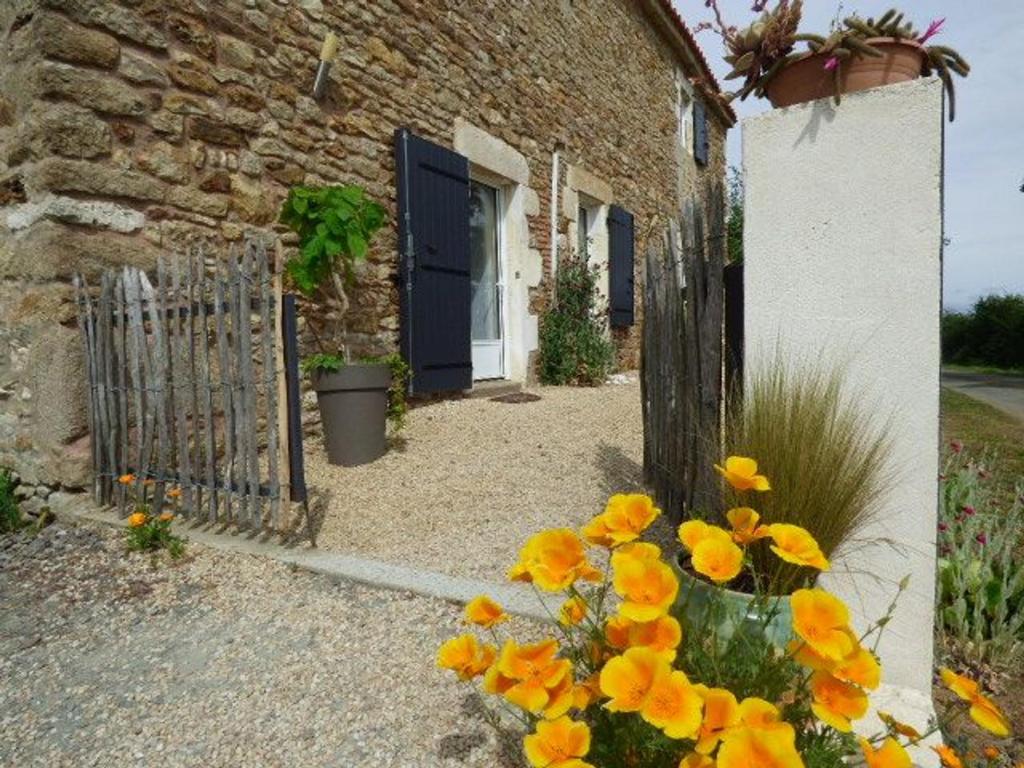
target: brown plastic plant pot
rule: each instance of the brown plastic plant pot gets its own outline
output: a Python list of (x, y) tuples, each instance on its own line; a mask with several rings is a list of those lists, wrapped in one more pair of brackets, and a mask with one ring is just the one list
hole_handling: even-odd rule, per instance
[(391, 368), (385, 364), (349, 364), (335, 372), (315, 371), (311, 377), (312, 386), (317, 395), (328, 462), (333, 465), (355, 466), (372, 462), (384, 454), (387, 448), (386, 435), (388, 391), (392, 381)]
[[(926, 56), (925, 48), (915, 41), (891, 38), (868, 38), (865, 42), (883, 53), (882, 57), (855, 55), (840, 63), (839, 94), (845, 94), (916, 79), (922, 75)], [(833, 71), (825, 69), (825, 64), (830, 57), (826, 54), (810, 54), (785, 66), (768, 82), (765, 92), (773, 106), (778, 108), (834, 96)]]

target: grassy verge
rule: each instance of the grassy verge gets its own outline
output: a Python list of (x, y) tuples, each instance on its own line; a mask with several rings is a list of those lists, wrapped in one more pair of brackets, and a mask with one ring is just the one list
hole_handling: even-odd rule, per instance
[(991, 375), (1001, 375), (1024, 376), (1024, 368), (1002, 368), (993, 366), (979, 365), (943, 364), (942, 368), (947, 371), (959, 373), (971, 373)]
[(951, 440), (958, 440), (976, 456), (988, 451), (996, 456), (993, 468), (996, 482), (1001, 491), (1012, 493), (1014, 484), (1024, 478), (1024, 424), (995, 408), (951, 389), (943, 388), (941, 394), (941, 423), (943, 440), (948, 444)]

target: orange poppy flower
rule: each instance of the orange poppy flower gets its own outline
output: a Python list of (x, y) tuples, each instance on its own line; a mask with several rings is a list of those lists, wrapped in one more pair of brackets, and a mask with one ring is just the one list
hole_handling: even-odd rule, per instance
[(524, 737), (524, 752), (532, 768), (594, 768), (591, 765), (581, 760), (589, 752), (591, 738), (590, 729), (585, 723), (572, 721), (569, 717), (564, 716), (553, 720), (539, 722), (534, 733)]
[(697, 572), (709, 578), (717, 584), (721, 584), (732, 580), (741, 572), (743, 561), (743, 552), (732, 540), (711, 537), (700, 541), (693, 549), (691, 559), (692, 566)]
[(171, 499), (176, 499), (180, 498), (182, 494), (182, 490), (178, 486), (170, 489), (166, 492), (166, 496)]
[[(534, 644), (520, 646), (511, 639), (504, 644), (495, 666), (500, 677), (493, 677), (493, 686), (504, 687), (503, 694), (508, 701), (523, 709), (535, 714), (545, 709), (559, 696), (571, 695), (572, 664), (569, 660), (556, 658), (558, 644), (553, 638)], [(568, 676), (569, 680), (568, 688), (564, 682)], [(512, 680), (511, 686), (504, 684)]]
[(118, 477), (118, 482), (123, 485), (128, 485), (134, 483), (136, 479), (135, 474), (124, 474)]
[(473, 634), (463, 634), (444, 643), (439, 649), (437, 656), (437, 667), (454, 671), (460, 679), (466, 681), (483, 674), (490, 668), (494, 661), (497, 649), (492, 645), (480, 645)]
[(751, 458), (736, 456), (731, 456), (726, 459), (724, 468), (715, 464), (715, 468), (733, 488), (740, 491), (753, 490), (761, 492), (770, 490), (769, 480), (763, 475), (757, 474), (757, 462)]
[(897, 720), (891, 715), (885, 712), (879, 710), (876, 714), (889, 731), (908, 738), (913, 741), (917, 741), (923, 738), (922, 734), (913, 726)]
[(959, 755), (953, 749), (946, 745), (938, 745), (931, 748), (940, 758), (941, 763), (944, 768), (963, 768), (963, 763)]
[(643, 647), (628, 648), (622, 655), (614, 657), (607, 662), (601, 671), (599, 680), (601, 692), (610, 699), (604, 706), (611, 712), (639, 712), (644, 705), (656, 681), (661, 677), (669, 675), (671, 671), (669, 664), (655, 652)]
[(865, 759), (865, 768), (912, 768), (912, 761), (905, 749), (893, 737), (887, 737), (880, 748), (876, 750), (869, 741), (863, 738), (858, 739)]
[(839, 731), (849, 733), (852, 729), (851, 721), (861, 718), (867, 713), (868, 701), (866, 694), (858, 687), (837, 679), (827, 672), (815, 672), (811, 678), (811, 689), (813, 700), (811, 707), (815, 715), (825, 723)]
[(574, 596), (566, 601), (560, 608), (559, 617), (559, 623), (566, 627), (579, 625), (584, 619), (587, 611), (587, 605), (585, 600), (579, 596)]
[(465, 606), (464, 622), (485, 628), (490, 628), (508, 619), (508, 616), (500, 605), (486, 595), (480, 595), (472, 600)]
[(693, 739), (701, 727), (703, 699), (682, 671), (675, 670), (667, 674), (656, 677), (641, 711), (641, 717), (653, 726), (662, 730), (670, 739)]
[(174, 517), (175, 517), (173, 513), (169, 512), (162, 512), (158, 519), (162, 522), (169, 522), (173, 521)]
[(732, 528), (732, 537), (735, 542), (745, 546), (768, 535), (768, 531), (766, 526), (759, 525), (760, 516), (754, 509), (747, 507), (737, 507), (726, 511), (726, 517)]
[(830, 564), (821, 551), (816, 541), (806, 530), (799, 526), (786, 524), (772, 524), (767, 527), (767, 533), (771, 538), (773, 542), (770, 548), (779, 557), (785, 561), (795, 565), (813, 567), (822, 571), (830, 570)]
[(616, 592), (623, 600), (619, 607), (619, 614), (634, 621), (643, 622), (652, 621), (666, 614), (677, 597), (679, 585), (677, 578), (669, 566), (659, 560), (638, 560), (631, 557), (613, 564), (613, 586)]
[(750, 768), (754, 766), (761, 768), (803, 768), (803, 762), (795, 745), (794, 735), (791, 731), (781, 730), (763, 730), (748, 728), (739, 728), (724, 741), (717, 755), (716, 765), (720, 768)]
[(877, 689), (881, 680), (881, 666), (872, 652), (858, 645), (854, 652), (834, 666), (830, 672), (841, 681), (852, 683), (869, 690)]
[(830, 660), (839, 661), (850, 655), (855, 648), (855, 641), (848, 627), (850, 617), (847, 607), (836, 597), (819, 588), (797, 590), (792, 593), (790, 601), (793, 614), (793, 630), (801, 638), (819, 655)]
[(741, 723), (741, 716), (738, 703), (734, 695), (730, 691), (720, 688), (709, 688), (702, 686), (696, 686), (704, 700), (704, 709), (703, 720), (698, 735), (696, 750), (701, 753), (708, 754), (712, 753), (718, 743), (728, 731)]
[(603, 513), (592, 520), (582, 530), (584, 538), (591, 543), (611, 548), (638, 539), (642, 532), (660, 515), (661, 510), (656, 507), (651, 497), (645, 494), (616, 494), (610, 498)]
[(943, 668), (939, 671), (943, 681), (951, 691), (963, 700), (970, 703), (970, 718), (982, 728), (1001, 738), (1009, 736), (1011, 731), (1009, 722), (997, 705), (988, 697), (981, 693), (978, 683), (966, 677), (957, 674), (947, 668)]
[(682, 629), (677, 619), (667, 615), (648, 622), (635, 622), (620, 616), (610, 618), (605, 626), (605, 636), (611, 646), (621, 650), (631, 647), (646, 647), (653, 651), (670, 663), (675, 660), (682, 637)]
[(563, 528), (543, 531), (531, 537), (521, 550), (519, 563), (509, 572), (510, 580), (531, 581), (542, 589), (550, 591), (563, 591), (579, 579), (597, 581), (601, 580), (601, 573), (586, 560), (582, 541), (572, 530)]
[(725, 541), (731, 541), (731, 534), (718, 526), (710, 525), (703, 521), (695, 519), (682, 523), (678, 529), (678, 538), (685, 548), (692, 553), (698, 544), (709, 539), (715, 539)]
[(713, 758), (696, 752), (692, 752), (681, 759), (678, 768), (715, 768), (715, 762)]
[(136, 512), (128, 516), (127, 523), (130, 527), (135, 528), (145, 525), (148, 520), (148, 515), (143, 512)]

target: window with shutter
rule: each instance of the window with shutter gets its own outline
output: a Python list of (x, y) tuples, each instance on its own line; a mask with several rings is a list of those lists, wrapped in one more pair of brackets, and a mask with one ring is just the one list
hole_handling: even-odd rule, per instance
[(401, 351), (411, 370), (410, 392), (416, 394), (467, 389), (472, 386), (471, 328), (471, 264), (469, 198), (469, 162), (464, 156), (399, 129), (396, 133), (395, 142), (399, 214)]
[(708, 161), (709, 141), (707, 112), (705, 107), (701, 101), (695, 101), (693, 105), (694, 131), (694, 143), (693, 148), (695, 161), (701, 165), (707, 165)]
[(612, 205), (608, 213), (609, 253), (609, 318), (611, 327), (628, 327), (634, 324), (634, 216), (621, 207)]

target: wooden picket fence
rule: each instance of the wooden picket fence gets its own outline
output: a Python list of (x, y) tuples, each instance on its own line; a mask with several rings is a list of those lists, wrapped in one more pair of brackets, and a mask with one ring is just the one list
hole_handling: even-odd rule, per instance
[[(155, 286), (144, 271), (131, 267), (103, 272), (96, 292), (80, 274), (74, 278), (89, 381), (89, 420), (96, 501), (128, 513), (133, 497), (151, 504), (156, 512), (171, 504), (188, 517), (250, 529), (281, 529), (287, 522), (288, 503), (305, 493), (298, 412), (298, 393), (295, 345), (294, 301), (282, 294), (280, 245), (269, 252), (266, 243), (253, 239), (224, 258), (206, 258), (201, 250), (158, 261)], [(129, 485), (119, 482), (125, 475), (135, 476)]]
[(663, 238), (653, 238), (646, 257), (645, 294), (641, 376), (644, 434), (644, 476), (660, 503), (674, 521), (697, 514), (711, 515), (720, 509), (720, 484), (712, 466), (720, 459), (723, 380), (723, 275), (725, 247), (723, 192), (720, 188), (708, 189), (706, 212), (689, 202), (677, 222), (672, 222)]

